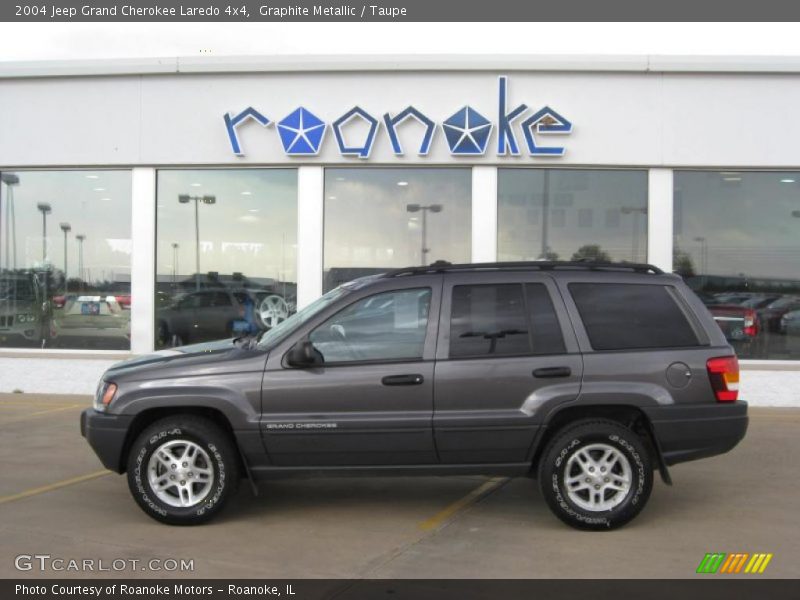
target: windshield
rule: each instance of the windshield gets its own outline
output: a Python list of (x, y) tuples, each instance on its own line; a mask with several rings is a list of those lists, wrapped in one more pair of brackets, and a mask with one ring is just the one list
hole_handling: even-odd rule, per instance
[(31, 280), (24, 279), (14, 279), (4, 279), (0, 280), (0, 299), (7, 299), (11, 300), (15, 299), (19, 301), (26, 300), (35, 300), (35, 295)]
[(287, 319), (264, 333), (257, 344), (261, 348), (265, 348), (274, 344), (283, 338), (336, 300), (349, 293), (349, 289), (340, 286), (322, 296)]

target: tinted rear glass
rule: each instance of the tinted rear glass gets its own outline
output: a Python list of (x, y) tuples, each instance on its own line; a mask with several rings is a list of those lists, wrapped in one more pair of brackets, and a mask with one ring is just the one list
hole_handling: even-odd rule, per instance
[(453, 289), (451, 318), (450, 345), (449, 357), (528, 354), (530, 350), (530, 342), (522, 288), (520, 284), (456, 286)]
[(561, 330), (552, 301), (545, 285), (541, 284), (526, 284), (526, 300), (532, 333), (531, 337), (533, 354), (560, 354), (566, 351)]
[(689, 322), (664, 285), (571, 283), (569, 290), (576, 304), (592, 346), (596, 350), (614, 350), (697, 346), (699, 342)]
[(453, 291), (451, 317), (450, 358), (465, 357), (540, 354), (559, 354), (565, 351), (562, 334), (549, 293), (543, 284), (527, 284), (523, 290), (522, 284), (498, 284), (490, 285), (454, 286)]

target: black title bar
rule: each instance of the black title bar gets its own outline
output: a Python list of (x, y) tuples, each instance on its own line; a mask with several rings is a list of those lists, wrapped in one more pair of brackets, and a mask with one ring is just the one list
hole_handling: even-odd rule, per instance
[(780, 600), (796, 598), (797, 580), (770, 580), (751, 575), (735, 578), (704, 576), (682, 580), (480, 580), (256, 580), (164, 579), (150, 580), (118, 579), (53, 579), (1, 580), (0, 595), (4, 600), (84, 600), (90, 598), (101, 600), (153, 600), (157, 599), (256, 600), (427, 600), (617, 600), (621, 598), (633, 600), (758, 600), (765, 598)]
[[(544, 23), (558, 21), (587, 21), (606, 22), (655, 21), (760, 22), (800, 20), (800, 3), (783, 0), (762, 0), (756, 2), (741, 0), (519, 0), (372, 0), (352, 2), (342, 1), (194, 0), (63, 0), (47, 1), (25, 0), (4, 0), (0, 5), (0, 21), (17, 22), (325, 22), (519, 22)], [(457, 29), (442, 30), (442, 36), (458, 36)], [(491, 51), (476, 40), (476, 50)], [(563, 33), (567, 38), (570, 33), (566, 28)]]

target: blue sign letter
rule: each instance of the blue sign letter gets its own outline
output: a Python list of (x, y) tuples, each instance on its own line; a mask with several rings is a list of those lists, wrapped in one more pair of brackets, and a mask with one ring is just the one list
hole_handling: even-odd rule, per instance
[(303, 107), (299, 107), (276, 124), (285, 153), (290, 156), (313, 156), (318, 154), (320, 149), (326, 128), (326, 124), (315, 115)]
[(465, 106), (443, 122), (443, 131), (452, 155), (483, 155), (486, 150), (493, 125), (489, 120), (469, 106)]
[[(375, 118), (361, 108), (356, 106), (334, 122), (332, 126), (341, 155), (355, 155), (361, 158), (368, 158), (372, 148), (379, 123)], [(344, 139), (341, 129), (347, 122), (356, 117), (360, 118), (369, 123), (369, 130), (363, 146), (347, 146)]]
[(518, 156), (520, 153), (511, 124), (516, 119), (528, 108), (526, 104), (522, 104), (509, 113), (507, 113), (507, 76), (499, 76), (499, 111), (498, 134), (498, 142), (497, 151), (498, 155), (505, 155), (508, 149), (511, 155)]
[(565, 151), (564, 147), (549, 147), (537, 146), (534, 137), (534, 127), (536, 133), (543, 134), (569, 134), (572, 130), (572, 123), (566, 119), (549, 107), (546, 106), (540, 110), (523, 122), (522, 126), (529, 152), (531, 156), (563, 156)]
[(398, 136), (396, 131), (396, 127), (408, 118), (412, 117), (427, 128), (420, 146), (418, 154), (423, 157), (428, 154), (436, 127), (435, 123), (415, 108), (410, 106), (393, 118), (391, 118), (389, 113), (386, 113), (383, 118), (392, 146), (394, 154), (402, 156), (404, 153)]
[(232, 118), (229, 112), (224, 115), (224, 120), (232, 149), (235, 155), (240, 156), (244, 155), (239, 143), (236, 129), (241, 123), (249, 118), (254, 119), (264, 127), (270, 124), (270, 120), (250, 106), (248, 108)]

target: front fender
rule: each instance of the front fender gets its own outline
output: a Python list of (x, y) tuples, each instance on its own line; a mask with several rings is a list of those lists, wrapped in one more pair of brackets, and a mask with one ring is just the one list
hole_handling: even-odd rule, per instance
[[(206, 408), (218, 411), (224, 415), (234, 430), (257, 429), (260, 417), (260, 395), (261, 373), (242, 373), (233, 387), (229, 382), (213, 381), (206, 380), (201, 383), (179, 379), (129, 384), (120, 384), (117, 395), (109, 407), (109, 413), (114, 414), (135, 416), (145, 411), (155, 409)], [(248, 386), (247, 379), (252, 379)]]

